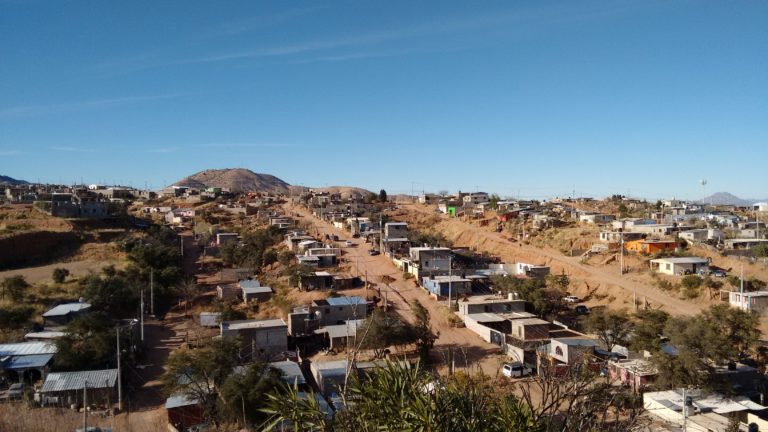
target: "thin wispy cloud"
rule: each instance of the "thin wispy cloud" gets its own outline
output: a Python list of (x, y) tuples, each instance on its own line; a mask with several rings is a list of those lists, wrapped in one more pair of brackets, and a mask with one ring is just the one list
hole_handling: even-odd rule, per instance
[(239, 143), (236, 142), (232, 143), (209, 143), (200, 145), (199, 147), (214, 148), (302, 148), (305, 146), (291, 144), (277, 143)]
[(156, 153), (160, 154), (167, 153), (172, 153), (177, 151), (180, 149), (177, 147), (167, 147), (163, 148), (159, 148), (147, 149), (146, 152), (149, 153)]
[(320, 10), (329, 8), (329, 5), (324, 5), (318, 4), (308, 7), (291, 9), (276, 13), (260, 15), (227, 22), (216, 26), (212, 30), (212, 34), (234, 35), (264, 29), (285, 23), (299, 17), (311, 14)]
[(0, 156), (10, 156), (17, 155), (23, 153), (19, 150), (11, 149), (6, 150), (0, 149)]
[[(294, 55), (354, 47), (369, 46), (394, 41), (443, 35), (449, 33), (456, 33), (481, 29), (485, 31), (496, 28), (501, 28), (513, 31), (537, 31), (543, 23), (552, 23), (575, 22), (608, 16), (627, 9), (622, 6), (593, 10), (579, 8), (573, 9), (560, 7), (542, 8), (521, 12), (502, 13), (454, 19), (438, 19), (434, 21), (396, 29), (371, 32), (321, 40), (312, 40), (277, 46), (256, 48), (252, 50), (235, 51), (165, 62), (157, 66), (224, 62), (237, 60)], [(360, 54), (339, 54), (325, 57), (330, 61), (338, 61), (362, 58)]]
[(160, 94), (162, 95), (134, 96), (122, 97), (75, 102), (37, 105), (25, 105), (0, 109), (0, 119), (38, 116), (56, 114), (94, 109), (115, 107), (144, 102), (177, 98), (183, 94)]
[(48, 148), (51, 150), (63, 152), (82, 153), (89, 153), (94, 152), (94, 150), (89, 148), (85, 148), (68, 146), (52, 146)]

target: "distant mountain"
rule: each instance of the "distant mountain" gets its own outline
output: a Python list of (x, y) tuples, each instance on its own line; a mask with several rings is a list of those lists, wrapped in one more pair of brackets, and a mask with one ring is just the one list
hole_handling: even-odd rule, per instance
[(760, 201), (764, 201), (766, 200), (752, 199), (742, 199), (730, 193), (726, 192), (718, 192), (706, 197), (701, 199), (697, 201), (699, 203), (717, 205), (725, 205), (744, 206), (748, 206)]
[(214, 169), (202, 171), (185, 178), (175, 183), (176, 186), (184, 186), (198, 188), (215, 187), (226, 188), (236, 192), (288, 193), (290, 185), (282, 180), (272, 175), (255, 173), (250, 170), (241, 168), (236, 168), (232, 169)]
[(15, 179), (8, 176), (0, 175), (0, 184), (19, 185), (29, 184), (27, 181)]

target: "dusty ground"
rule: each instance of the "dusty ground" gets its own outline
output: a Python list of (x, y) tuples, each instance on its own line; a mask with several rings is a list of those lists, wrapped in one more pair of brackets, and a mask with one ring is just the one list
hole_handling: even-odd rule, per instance
[(52, 273), (55, 268), (67, 268), (74, 277), (80, 277), (86, 275), (90, 272), (98, 272), (104, 267), (113, 264), (117, 266), (121, 265), (121, 261), (117, 260), (86, 260), (82, 261), (65, 262), (35, 267), (30, 267), (22, 269), (0, 271), (0, 280), (10, 276), (21, 275), (31, 284), (42, 282), (51, 281)]
[[(499, 347), (485, 342), (473, 332), (465, 328), (454, 328), (448, 321), (447, 307), (430, 298), (426, 291), (419, 287), (411, 280), (404, 280), (400, 271), (384, 255), (368, 256), (369, 246), (361, 239), (352, 239), (348, 232), (335, 228), (331, 224), (312, 217), (306, 209), (297, 207), (292, 208), (286, 204), (286, 210), (301, 214), (304, 220), (310, 222), (312, 233), (318, 232), (322, 235), (326, 233), (338, 235), (341, 241), (348, 240), (352, 241), (353, 247), (343, 248), (347, 253), (344, 258), (352, 264), (353, 271), (358, 267), (362, 277), (367, 272), (369, 280), (375, 282), (381, 290), (382, 297), (386, 296), (388, 302), (392, 303), (396, 311), (406, 320), (414, 320), (409, 306), (417, 300), (429, 311), (433, 328), (439, 336), (436, 342), (434, 353), (435, 358), (441, 360), (443, 365), (448, 357), (449, 347), (454, 349), (455, 367), (473, 370), (481, 369), (486, 374), (495, 376), (504, 360), (503, 356), (499, 355)], [(342, 291), (346, 295), (365, 295), (365, 288)], [(380, 283), (381, 277), (385, 275), (395, 279), (388, 287)], [(322, 299), (323, 293), (316, 293)]]
[(49, 216), (39, 211), (33, 209), (31, 205), (6, 205), (0, 207), (0, 236), (6, 234), (13, 234), (37, 230), (54, 231), (72, 231), (72, 225), (67, 221), (63, 219)]
[(602, 266), (594, 266), (580, 262), (580, 257), (571, 257), (563, 255), (560, 251), (547, 247), (537, 247), (510, 240), (508, 234), (495, 232), (491, 226), (482, 227), (458, 219), (436, 214), (432, 208), (415, 204), (404, 204), (399, 218), (413, 223), (417, 227), (429, 227), (442, 233), (458, 246), (463, 246), (498, 256), (505, 262), (525, 262), (549, 265), (553, 274), (566, 273), (571, 279), (571, 294), (583, 296), (594, 289), (601, 297), (615, 299), (610, 302), (603, 302), (609, 306), (621, 308), (631, 306), (634, 297), (641, 301), (645, 298), (651, 307), (661, 308), (673, 314), (691, 315), (701, 311), (704, 305), (676, 297), (665, 292), (653, 285), (649, 275), (644, 275), (640, 268), (632, 268), (629, 275), (620, 276), (617, 262)]

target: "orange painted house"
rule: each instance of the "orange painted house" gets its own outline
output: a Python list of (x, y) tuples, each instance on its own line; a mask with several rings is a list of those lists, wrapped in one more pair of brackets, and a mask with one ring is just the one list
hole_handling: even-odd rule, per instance
[(625, 243), (625, 248), (627, 251), (647, 254), (653, 254), (665, 251), (674, 251), (677, 246), (677, 242), (673, 240), (652, 240), (645, 239), (639, 240), (630, 241)]

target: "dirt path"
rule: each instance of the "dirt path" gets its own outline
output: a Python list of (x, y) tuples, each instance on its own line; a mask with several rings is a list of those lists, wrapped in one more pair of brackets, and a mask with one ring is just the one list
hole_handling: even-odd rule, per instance
[[(368, 280), (376, 284), (382, 290), (382, 297), (386, 296), (389, 303), (393, 304), (396, 311), (404, 319), (410, 321), (415, 320), (410, 305), (418, 300), (429, 312), (433, 329), (439, 336), (435, 344), (434, 355), (442, 365), (446, 365), (449, 349), (453, 349), (456, 368), (475, 369), (479, 368), (488, 375), (495, 375), (506, 358), (500, 354), (499, 347), (485, 342), (477, 334), (465, 328), (455, 328), (449, 323), (447, 306), (432, 299), (423, 288), (417, 286), (413, 280), (404, 280), (401, 273), (385, 255), (370, 256), (367, 252), (371, 248), (364, 240), (351, 238), (350, 233), (334, 227), (329, 223), (315, 218), (304, 208), (290, 206), (286, 204), (285, 211), (299, 214), (308, 222), (312, 224), (310, 234), (334, 234), (339, 236), (339, 245), (346, 253), (344, 257), (350, 265), (351, 272), (364, 278), (367, 272)], [(395, 279), (389, 286), (392, 292), (387, 292), (387, 287), (379, 281), (385, 275)], [(347, 247), (343, 245), (346, 240), (352, 241), (353, 247)]]
[[(582, 264), (579, 257), (568, 257), (555, 250), (527, 245), (517, 242), (513, 243), (502, 234), (487, 228), (479, 227), (455, 218), (450, 219), (442, 214), (439, 222), (434, 228), (442, 232), (456, 244), (473, 247), (480, 251), (487, 252), (505, 259), (514, 260), (537, 259), (551, 266), (554, 274), (563, 271), (570, 276), (586, 281), (592, 286), (599, 284), (618, 288), (624, 291), (625, 297), (637, 296), (638, 300), (645, 298), (655, 307), (661, 307), (672, 314), (693, 315), (703, 310), (702, 305), (673, 297), (652, 286), (618, 274), (618, 268), (607, 267), (603, 268)], [(434, 217), (436, 215), (431, 207), (412, 204), (404, 204), (399, 207), (406, 211)]]
[[(118, 417), (117, 422), (120, 431), (145, 431), (166, 429), (167, 417), (164, 405), (166, 399), (159, 379), (165, 371), (165, 364), (172, 351), (179, 348), (186, 338), (191, 326), (190, 318), (182, 313), (171, 311), (161, 320), (146, 318), (145, 325), (145, 352), (135, 368), (127, 368), (125, 374), (128, 385), (124, 394), (128, 395), (124, 408), (126, 412)], [(195, 247), (191, 233), (182, 233), (181, 238), (184, 243), (184, 253), (182, 261), (185, 277), (190, 277), (194, 274), (196, 261), (199, 257), (199, 249)]]

